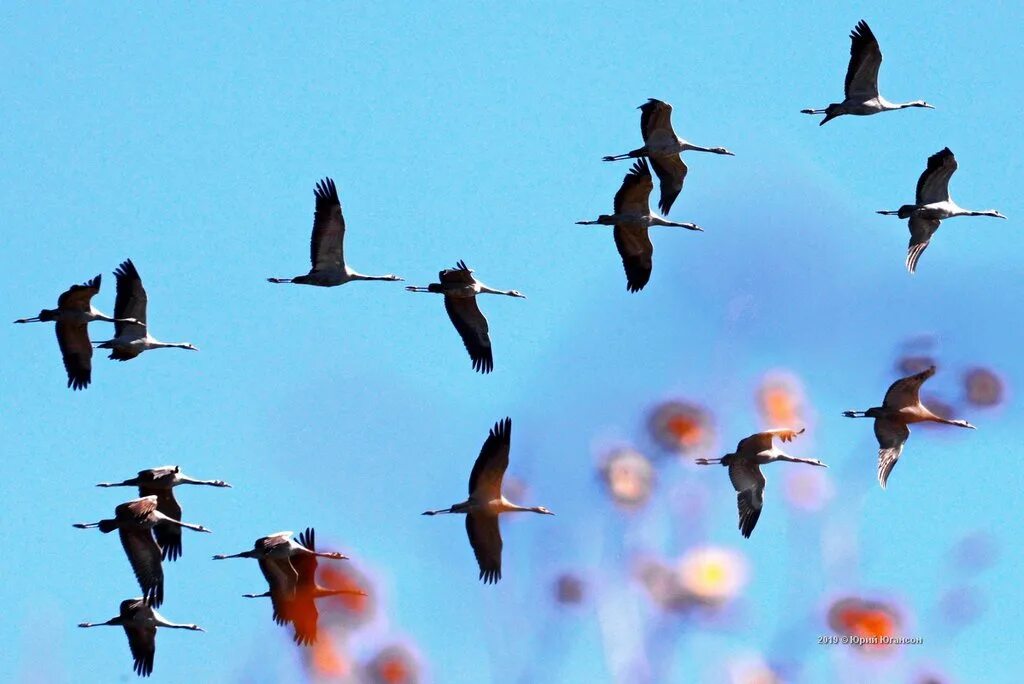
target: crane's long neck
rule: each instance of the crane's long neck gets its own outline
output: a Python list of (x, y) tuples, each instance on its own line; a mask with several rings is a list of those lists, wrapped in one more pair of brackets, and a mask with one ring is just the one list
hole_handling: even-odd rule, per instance
[(193, 344), (185, 342), (163, 342), (151, 339), (148, 345), (152, 348), (176, 348), (192, 350), (197, 350)]
[(317, 586), (314, 592), (314, 597), (317, 598), (340, 595), (352, 595), (367, 596), (365, 592), (357, 590), (335, 590), (327, 589)]
[(401, 281), (404, 279), (393, 274), (389, 274), (377, 276), (373, 275), (366, 275), (357, 273), (353, 273), (349, 276), (351, 280), (373, 281)]
[(199, 532), (204, 532), (208, 533), (212, 531), (201, 525), (194, 524), (177, 520), (168, 516), (160, 514), (159, 519), (161, 523), (167, 523), (181, 527), (187, 528)]
[(675, 222), (656, 215), (651, 215), (649, 221), (650, 225), (670, 227), (677, 227), (684, 228), (695, 231), (702, 231), (704, 230), (694, 223), (679, 222)]
[(515, 292), (511, 290), (505, 290), (495, 289), (483, 284), (479, 284), (479, 292), (482, 293), (511, 296), (515, 296)]
[(195, 631), (205, 631), (197, 625), (193, 624), (175, 623), (167, 620), (161, 615), (157, 611), (153, 610), (153, 614), (152, 619), (155, 624), (161, 627), (175, 629), (185, 629)]
[(824, 464), (815, 459), (809, 459), (789, 456), (789, 455), (783, 453), (777, 454), (777, 460), (796, 463), (801, 463), (818, 466), (824, 466)]
[(970, 210), (961, 208), (955, 215), (960, 216), (983, 216), (1001, 218), (1007, 218), (998, 211), (993, 209), (983, 210)]
[(680, 152), (691, 151), (696, 151), (705, 152), (723, 155), (734, 156), (731, 152), (724, 148), (718, 147), (711, 148), (690, 144), (692, 143), (684, 142), (680, 146)]
[(970, 429), (977, 429), (966, 420), (954, 419), (949, 419), (938, 416), (933, 413), (928, 409), (924, 409), (926, 416), (925, 420), (932, 422), (955, 426)]
[(204, 480), (196, 479), (186, 476), (179, 476), (175, 484), (201, 485), (219, 487), (231, 487), (231, 485), (221, 480)]
[(542, 507), (526, 507), (517, 505), (502, 499), (500, 507), (500, 512), (504, 513), (507, 512), (531, 512), (541, 514), (545, 514), (549, 513)]

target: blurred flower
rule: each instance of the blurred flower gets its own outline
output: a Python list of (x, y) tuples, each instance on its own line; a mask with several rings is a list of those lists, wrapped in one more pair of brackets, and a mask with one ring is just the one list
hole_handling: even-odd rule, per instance
[(929, 367), (936, 365), (936, 360), (932, 355), (918, 354), (908, 354), (898, 357), (896, 364), (896, 370), (902, 377), (912, 375), (923, 371)]
[(650, 599), (661, 609), (668, 612), (682, 612), (693, 605), (693, 598), (682, 586), (680, 574), (665, 563), (656, 559), (645, 559), (640, 562), (637, 570), (637, 574)]
[(966, 400), (973, 405), (981, 407), (991, 407), (1002, 403), (1004, 396), (1004, 381), (992, 370), (980, 367), (975, 367), (964, 374), (964, 388)]
[(343, 563), (328, 563), (322, 562), (318, 564), (318, 583), (324, 587), (330, 589), (361, 591), (367, 595), (348, 594), (326, 597), (317, 601), (320, 614), (320, 623), (326, 625), (336, 624), (351, 628), (357, 627), (371, 620), (377, 608), (377, 599), (373, 584), (367, 575), (361, 571), (356, 563), (347, 561)]
[(654, 480), (654, 471), (650, 461), (636, 450), (629, 448), (619, 448), (608, 454), (600, 467), (600, 471), (610, 495), (616, 504), (629, 508), (637, 508), (646, 503), (652, 493)]
[(584, 596), (584, 582), (580, 577), (569, 573), (564, 573), (556, 579), (554, 588), (556, 602), (561, 605), (577, 605), (582, 603)]
[(784, 496), (786, 501), (795, 508), (802, 511), (813, 512), (820, 511), (831, 499), (834, 493), (834, 489), (832, 481), (825, 469), (817, 468), (790, 468), (785, 471), (784, 478)]
[(768, 664), (763, 657), (757, 654), (748, 654), (730, 659), (728, 666), (729, 684), (780, 684), (784, 681)]
[[(833, 602), (828, 611), (827, 620), (831, 629), (841, 636), (857, 637), (861, 639), (880, 640), (897, 637), (902, 623), (901, 617), (893, 605), (878, 601), (868, 601), (853, 597), (847, 597)], [(882, 652), (892, 648), (891, 644), (881, 643), (872, 644), (854, 644), (863, 649), (876, 652)]]
[(805, 397), (802, 384), (797, 376), (787, 371), (773, 371), (764, 376), (757, 391), (756, 400), (762, 423), (769, 428), (803, 426), (805, 421), (804, 412)]
[(735, 598), (748, 579), (748, 569), (744, 557), (736, 551), (719, 547), (706, 546), (688, 550), (679, 563), (679, 573), (681, 585), (686, 592), (705, 604), (718, 605)]
[(417, 660), (412, 651), (406, 645), (394, 644), (383, 649), (366, 664), (364, 668), (367, 680), (375, 684), (413, 684), (420, 681), (421, 677)]
[(998, 558), (999, 552), (998, 544), (992, 535), (982, 530), (978, 530), (967, 534), (958, 539), (952, 547), (950, 553), (953, 564), (959, 570), (972, 573), (981, 571), (993, 565)]
[(896, 363), (896, 372), (903, 376), (913, 375), (920, 372), (933, 365), (937, 365), (934, 353), (936, 342), (935, 336), (930, 334), (920, 334), (906, 339), (900, 345), (901, 349), (898, 355)]
[(303, 650), (308, 652), (307, 665), (314, 675), (314, 680), (330, 678), (341, 678), (348, 675), (350, 668), (350, 664), (342, 646), (331, 638), (327, 632), (320, 630), (318, 634), (318, 638), (311, 648)]
[(986, 608), (984, 597), (975, 589), (969, 586), (959, 586), (948, 589), (939, 600), (939, 609), (943, 618), (949, 625), (959, 628), (976, 621), (984, 612)]
[(677, 453), (687, 453), (708, 446), (712, 439), (711, 419), (707, 410), (699, 405), (683, 401), (672, 400), (660, 403), (652, 411), (648, 420), (648, 427), (654, 441), (665, 450)]

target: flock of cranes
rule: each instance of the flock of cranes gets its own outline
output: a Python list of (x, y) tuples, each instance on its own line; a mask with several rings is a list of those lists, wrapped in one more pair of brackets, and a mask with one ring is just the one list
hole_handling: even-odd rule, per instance
[[(197, 625), (171, 623), (155, 611), (165, 600), (163, 564), (182, 557), (182, 528), (209, 534), (207, 527), (184, 521), (173, 489), (184, 484), (229, 488), (225, 481), (194, 479), (183, 474), (177, 465), (141, 470), (136, 477), (119, 482), (99, 483), (99, 487), (137, 486), (139, 497), (116, 506), (113, 518), (74, 525), (82, 529), (96, 528), (105, 534), (116, 531), (143, 596), (121, 601), (119, 615), (101, 623), (83, 623), (79, 626), (120, 625), (126, 632), (137, 675), (147, 676), (153, 671), (156, 630), (160, 627), (203, 631)], [(635, 160), (614, 197), (613, 212), (577, 224), (612, 226), (615, 244), (622, 260), (629, 292), (640, 292), (651, 279), (654, 249), (647, 230), (652, 227), (673, 227), (702, 232), (701, 226), (666, 219), (683, 188), (688, 170), (680, 155), (688, 150), (733, 156), (726, 148), (697, 146), (678, 137), (671, 123), (672, 105), (651, 98), (640, 107), (643, 145), (627, 153), (603, 157), (603, 161)], [(57, 309), (43, 309), (37, 317), (18, 319), (15, 323), (54, 322), (70, 389), (81, 391), (91, 384), (93, 347), (110, 350), (109, 358), (124, 362), (154, 348), (197, 349), (190, 343), (164, 343), (149, 335), (146, 292), (134, 263), (127, 259), (115, 269), (116, 293), (113, 318), (102, 313), (91, 305), (101, 286), (100, 275), (59, 295)], [(273, 621), (293, 627), (295, 643), (308, 646), (317, 640), (317, 598), (362, 592), (320, 586), (315, 578), (319, 559), (345, 560), (342, 553), (317, 550), (314, 529), (308, 528), (296, 539), (292, 532), (280, 532), (257, 539), (251, 549), (213, 559), (255, 558), (269, 589), (243, 596), (271, 599)], [(504, 417), (490, 431), (470, 473), (468, 499), (444, 509), (426, 511), (422, 515), (465, 514), (467, 534), (484, 584), (494, 584), (502, 578), (502, 541), (498, 518), (504, 513), (521, 512), (554, 515), (548, 508), (519, 506), (505, 499), (501, 486), (509, 461), (513, 421)], [(762, 514), (766, 482), (760, 466), (780, 461), (827, 467), (820, 460), (791, 457), (775, 446), (773, 441), (789, 442), (805, 431), (786, 427), (759, 432), (741, 440), (732, 454), (696, 460), (697, 465), (724, 465), (737, 495), (740, 533), (749, 538)], [(398, 275), (365, 275), (350, 269), (343, 256), (346, 225), (336, 185), (330, 177), (316, 183), (309, 273), (289, 278), (267, 278), (271, 282), (333, 287), (356, 281), (403, 281)], [(526, 298), (520, 291), (492, 288), (477, 279), (464, 260), (438, 274), (438, 282), (406, 291), (442, 294), (449, 318), (463, 342), (475, 371), (487, 374), (495, 367), (488, 323), (476, 300), (481, 294)], [(936, 372), (933, 367), (892, 383), (880, 407), (843, 413), (847, 417), (872, 417), (878, 445), (878, 481), (884, 489), (910, 433), (909, 424), (928, 421), (974, 429), (969, 422), (938, 417), (920, 402), (919, 387)], [(1005, 217), (996, 210), (973, 211), (960, 208), (950, 197), (948, 183), (957, 166), (953, 153), (947, 147), (930, 157), (917, 185), (915, 203), (879, 213), (908, 219), (911, 237), (905, 264), (911, 274), (942, 220), (959, 216)], [(802, 112), (825, 115), (822, 124), (842, 115), (866, 115), (913, 107), (933, 108), (924, 101), (892, 104), (878, 93), (877, 77), (882, 58), (877, 39), (863, 20), (854, 28), (843, 102)], [(114, 323), (114, 337), (92, 342), (87, 325), (94, 322)], [(649, 199), (654, 187), (652, 169), (660, 183), (659, 214), (651, 211)]]

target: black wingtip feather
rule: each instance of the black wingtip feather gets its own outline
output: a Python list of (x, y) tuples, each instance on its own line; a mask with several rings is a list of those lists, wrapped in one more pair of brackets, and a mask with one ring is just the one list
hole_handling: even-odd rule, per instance
[(340, 200), (337, 191), (335, 183), (330, 177), (326, 177), (316, 183), (315, 194), (317, 206), (324, 205), (340, 204)]
[(127, 278), (132, 279), (139, 278), (139, 274), (132, 260), (129, 258), (123, 262), (114, 270), (114, 274), (117, 279)]

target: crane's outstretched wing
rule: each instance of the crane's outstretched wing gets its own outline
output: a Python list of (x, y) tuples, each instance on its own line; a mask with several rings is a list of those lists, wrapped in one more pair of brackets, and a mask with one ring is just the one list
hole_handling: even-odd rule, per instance
[(344, 253), (343, 246), (345, 231), (345, 223), (339, 198), (334, 181), (330, 178), (325, 178), (317, 183), (315, 191), (315, 211), (313, 229), (311, 239), (311, 258), (312, 270), (340, 270), (344, 268)]
[(92, 345), (88, 337), (87, 324), (58, 320), (55, 326), (56, 336), (62, 356), (68, 379), (67, 386), (75, 390), (85, 389), (91, 382), (91, 361), (93, 353)]
[(649, 201), (649, 196), (653, 188), (653, 183), (650, 168), (646, 159), (642, 158), (637, 160), (623, 179), (622, 183), (614, 198), (614, 213), (645, 216), (650, 214)]
[(746, 460), (735, 460), (728, 467), (729, 476), (734, 488), (738, 492), (737, 497), (739, 520), (738, 527), (744, 537), (749, 538), (759, 518), (763, 505), (763, 494), (766, 481), (757, 464)]
[(865, 21), (860, 20), (851, 33), (851, 56), (845, 82), (845, 99), (855, 99), (867, 100), (878, 97), (878, 88), (877, 81), (879, 68), (882, 61), (882, 55), (877, 40)]
[(910, 232), (907, 255), (905, 262), (908, 272), (912, 273), (916, 272), (916, 267), (921, 256), (929, 244), (931, 238), (940, 226), (940, 221), (936, 219), (925, 219), (915, 213), (911, 215), (908, 224)]
[(163, 603), (164, 595), (164, 579), (161, 562), (161, 552), (150, 530), (138, 528), (126, 528), (122, 526), (119, 530), (119, 535), (125, 552), (147, 603), (154, 608), (159, 606)]
[(486, 584), (495, 583), (501, 579), (501, 562), (502, 542), (497, 515), (493, 515), (478, 511), (474, 511), (466, 515), (466, 528), (469, 539), (479, 566), (479, 578)]
[(882, 489), (886, 488), (889, 475), (900, 457), (905, 441), (909, 438), (910, 432), (909, 427), (902, 423), (883, 418), (876, 418), (874, 424), (874, 431), (879, 444), (878, 459), (878, 479)]
[(477, 501), (488, 501), (500, 498), (503, 478), (508, 466), (512, 428), (511, 418), (507, 417), (496, 422), (485, 441), (471, 471), (468, 486), (468, 494)]
[(291, 606), (295, 596), (298, 576), (289, 558), (259, 558), (258, 563), (261, 571), (268, 584), (273, 610), (273, 618), (275, 623), (283, 625), (292, 620)]
[[(182, 552), (182, 528), (178, 525), (162, 522), (153, 527), (153, 534), (160, 547), (163, 560), (174, 561), (180, 557)], [(139, 485), (140, 496), (157, 496), (157, 511), (175, 520), (181, 521), (182, 510), (175, 497), (172, 488), (156, 488)]]
[(929, 157), (926, 168), (919, 178), (916, 190), (916, 204), (920, 206), (940, 202), (949, 201), (950, 197), (948, 188), (948, 184), (952, 175), (958, 168), (953, 152), (947, 147), (937, 153)]
[(84, 283), (73, 285), (58, 297), (58, 308), (63, 309), (82, 311), (86, 312), (91, 310), (91, 300), (93, 296), (99, 292), (101, 283), (101, 274)]
[(493, 369), (493, 358), (488, 324), (487, 320), (478, 307), (475, 296), (461, 297), (445, 295), (444, 300), (446, 310), (453, 325), (460, 336), (471, 359), (473, 369), (481, 373), (490, 373)]
[(774, 437), (778, 437), (782, 442), (787, 442), (791, 441), (804, 432), (806, 429), (795, 430), (787, 428), (782, 428), (778, 429), (772, 429), (753, 434), (743, 439), (738, 443), (737, 452), (750, 453), (754, 454), (766, 451), (772, 448), (772, 441)]
[(677, 137), (671, 123), (672, 106), (665, 102), (651, 98), (639, 107), (641, 114), (641, 129), (643, 140), (647, 146), (658, 146), (667, 142), (674, 142)]
[(891, 384), (884, 397), (882, 407), (887, 408), (899, 409), (905, 407), (916, 406), (919, 402), (919, 391), (922, 384), (936, 373), (936, 366), (931, 366), (916, 374), (901, 378)]
[(145, 677), (150, 676), (153, 670), (157, 627), (151, 624), (134, 624), (123, 625), (128, 641), (131, 654), (133, 658), (133, 669), (138, 676)]
[[(115, 322), (115, 337), (138, 339), (146, 336), (147, 312), (148, 299), (139, 274), (132, 261), (128, 259), (120, 264), (114, 272), (116, 279), (116, 292), (114, 318), (119, 319), (133, 318), (142, 324)], [(126, 360), (118, 357), (119, 351), (112, 350), (111, 359)]]
[[(298, 574), (295, 596), (290, 606), (290, 617), (294, 627), (294, 640), (297, 644), (306, 646), (314, 644), (317, 640), (318, 622), (319, 614), (315, 604), (317, 559), (315, 555), (298, 554), (292, 557), (292, 563)], [(315, 532), (314, 528), (308, 528), (298, 536), (298, 543), (312, 551), (316, 551)]]
[(665, 216), (669, 213), (674, 202), (682, 190), (687, 172), (687, 167), (678, 153), (670, 156), (651, 158), (651, 164), (659, 179), (660, 187), (659, 209)]
[(627, 280), (627, 289), (631, 292), (639, 292), (649, 282), (653, 267), (653, 246), (646, 227), (624, 224), (614, 226), (613, 234), (617, 250), (622, 260)]

